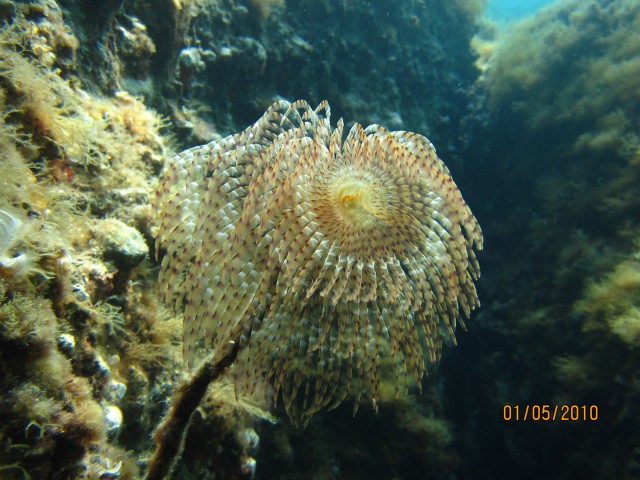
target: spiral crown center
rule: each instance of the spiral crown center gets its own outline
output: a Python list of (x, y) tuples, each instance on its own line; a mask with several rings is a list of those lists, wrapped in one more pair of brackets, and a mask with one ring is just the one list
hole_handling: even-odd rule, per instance
[(371, 202), (369, 198), (368, 185), (360, 179), (345, 179), (336, 189), (336, 199), (339, 210), (351, 221), (355, 221), (365, 223), (370, 220), (373, 213), (371, 210)]

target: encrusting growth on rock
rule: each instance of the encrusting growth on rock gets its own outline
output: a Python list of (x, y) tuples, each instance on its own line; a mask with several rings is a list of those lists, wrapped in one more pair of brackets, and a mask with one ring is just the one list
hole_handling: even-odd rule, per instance
[(456, 324), (479, 304), (474, 283), (480, 272), (473, 248), (482, 249), (483, 233), (431, 143), (423, 136), (408, 132), (391, 132), (376, 124), (365, 128), (356, 123), (343, 142), (343, 121), (332, 130), (329, 105), (324, 101), (314, 110), (305, 101), (273, 103), (256, 123), (240, 133), (183, 152), (175, 158), (157, 192), (155, 207), (159, 228), (157, 247), (166, 249), (159, 278), (165, 299), (184, 311), (184, 356), (189, 369), (195, 365), (198, 345), (216, 350), (231, 342), (239, 343), (235, 374), (238, 391), (250, 391), (266, 375), (294, 421), (304, 423), (319, 409), (336, 406), (350, 395), (359, 403), (363, 395), (377, 403), (382, 356), (393, 359), (398, 389), (406, 387), (411, 376), (418, 383), (427, 370), (427, 356), (432, 363), (439, 358), (443, 338), (454, 339)]

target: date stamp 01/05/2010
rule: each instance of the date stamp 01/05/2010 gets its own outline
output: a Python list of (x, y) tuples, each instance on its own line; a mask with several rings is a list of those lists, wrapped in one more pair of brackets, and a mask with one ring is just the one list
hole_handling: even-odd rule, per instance
[(505, 404), (502, 409), (504, 421), (530, 421), (539, 422), (551, 421), (574, 422), (584, 421), (586, 422), (597, 421), (599, 417), (599, 410), (597, 405), (581, 405), (537, 404), (515, 405)]

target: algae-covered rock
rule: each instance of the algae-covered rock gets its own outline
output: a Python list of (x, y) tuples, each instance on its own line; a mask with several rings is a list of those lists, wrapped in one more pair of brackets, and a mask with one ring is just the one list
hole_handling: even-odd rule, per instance
[(105, 219), (97, 222), (93, 229), (93, 232), (104, 251), (104, 257), (108, 260), (112, 260), (119, 268), (129, 269), (137, 266), (144, 260), (148, 253), (148, 247), (139, 231), (131, 227), (116, 219)]
[[(558, 2), (498, 32), (492, 43), (477, 42), (484, 56), (482, 77), (477, 86), (479, 113), (468, 129), (472, 139), (465, 166), (477, 187), (470, 192), (481, 199), (478, 217), (492, 223), (485, 230), (492, 245), (484, 259), (488, 272), (482, 285), (483, 311), (458, 359), (444, 365), (449, 383), (447, 398), (467, 454), (462, 476), (493, 478), (516, 471), (538, 478), (631, 478), (637, 474), (638, 417), (637, 410), (638, 288), (637, 241), (640, 230), (639, 98), (640, 86), (640, 5), (637, 1), (573, 0)], [(573, 422), (504, 421), (501, 414), (506, 405), (595, 405), (599, 412), (598, 421), (582, 418)], [(570, 455), (559, 453), (570, 443)]]

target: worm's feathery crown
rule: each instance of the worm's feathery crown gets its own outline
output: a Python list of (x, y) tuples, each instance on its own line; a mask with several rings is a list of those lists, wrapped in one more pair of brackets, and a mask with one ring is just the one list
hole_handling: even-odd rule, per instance
[(397, 389), (406, 388), (411, 375), (419, 385), (429, 363), (439, 359), (443, 338), (454, 339), (455, 324), (479, 305), (474, 283), (480, 273), (474, 250), (483, 248), (481, 229), (431, 143), (423, 136), (408, 132), (390, 132), (377, 124), (364, 128), (355, 123), (343, 142), (343, 121), (331, 129), (329, 105), (324, 101), (314, 110), (305, 102), (278, 101), (256, 123), (240, 133), (182, 152), (172, 162), (156, 195), (155, 208), (159, 225), (158, 247), (165, 247), (159, 282), (166, 300), (184, 309), (184, 353), (187, 366), (193, 366), (198, 344), (215, 348), (230, 340), (242, 342), (235, 372), (237, 388), (249, 390), (266, 378), (281, 396), (292, 419), (304, 421), (321, 408), (335, 406), (352, 394), (358, 403), (362, 394), (378, 399), (382, 356), (393, 361)]

